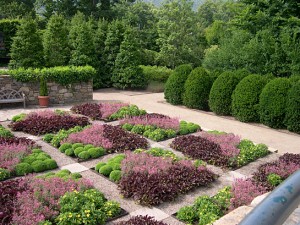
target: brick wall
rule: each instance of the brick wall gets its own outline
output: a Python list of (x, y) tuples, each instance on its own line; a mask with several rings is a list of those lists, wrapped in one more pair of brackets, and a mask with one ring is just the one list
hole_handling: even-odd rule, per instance
[[(68, 86), (68, 87), (63, 86), (53, 82), (48, 82), (47, 85), (50, 98), (50, 103), (55, 104), (62, 104), (89, 101), (93, 100), (93, 85), (92, 80), (88, 82), (76, 83)], [(19, 82), (13, 79), (8, 75), (0, 75), (0, 89), (4, 89), (8, 88), (16, 90), (22, 90), (26, 96), (26, 104), (30, 105), (34, 105), (38, 104), (38, 100), (37, 96), (39, 95), (39, 83), (31, 82), (33, 83), (25, 83)]]

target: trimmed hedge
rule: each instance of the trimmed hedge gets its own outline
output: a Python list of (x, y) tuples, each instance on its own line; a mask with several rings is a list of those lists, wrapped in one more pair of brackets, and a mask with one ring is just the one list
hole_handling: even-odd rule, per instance
[(11, 47), (12, 41), (12, 37), (14, 37), (16, 33), (17, 29), (17, 26), (20, 25), (20, 20), (16, 19), (4, 19), (0, 20), (0, 30), (3, 34), (4, 38), (4, 42), (5, 50), (0, 50), (0, 57), (7, 57)]
[(185, 91), (183, 97), (183, 103), (186, 107), (200, 109), (204, 110), (208, 110), (208, 103), (209, 95), (212, 84), (212, 79), (203, 67), (198, 67), (192, 71), (185, 83), (184, 87)]
[(232, 95), (232, 113), (234, 117), (243, 122), (259, 122), (259, 97), (263, 89), (267, 82), (267, 81), (263, 76), (259, 75), (249, 75), (242, 80), (236, 87)]
[(209, 98), (209, 105), (210, 109), (218, 115), (231, 115), (232, 111), (231, 107), (232, 103), (232, 94), (236, 86), (245, 76), (249, 75), (249, 72), (244, 70), (238, 70), (236, 71), (227, 71), (222, 73), (214, 82), (210, 91)]
[(298, 82), (294, 84), (290, 90), (289, 90), (287, 98), (286, 110), (285, 125), (286, 125), (288, 130), (294, 132), (299, 133), (300, 135), (300, 79)]
[(184, 92), (184, 84), (188, 77), (188, 76), (192, 70), (192, 66), (189, 64), (184, 64), (175, 68), (174, 72), (170, 75), (166, 83), (164, 92), (164, 96), (167, 102), (176, 105), (182, 104), (182, 96)]
[(291, 88), (291, 82), (286, 78), (276, 78), (268, 83), (264, 88), (260, 96), (259, 106), (260, 110), (260, 119), (262, 123), (273, 128), (285, 128), (284, 122), (286, 107), (288, 90)]
[(8, 71), (9, 75), (18, 81), (25, 82), (35, 82), (39, 81), (40, 77), (44, 77), (48, 81), (52, 81), (65, 86), (74, 83), (82, 82), (86, 82), (92, 79), (96, 75), (96, 71), (93, 67), (89, 66), (58, 66), (60, 67), (55, 67), (39, 69), (34, 69), (30, 68), (26, 69), (22, 68), (17, 69)]
[(141, 65), (139, 66), (143, 71), (143, 73), (148, 81), (155, 81), (165, 83), (168, 79), (171, 74), (172, 74), (172, 70), (166, 67), (158, 66), (147, 66)]

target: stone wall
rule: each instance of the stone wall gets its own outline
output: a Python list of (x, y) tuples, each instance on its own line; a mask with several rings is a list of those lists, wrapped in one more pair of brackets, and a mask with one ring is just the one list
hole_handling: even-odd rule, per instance
[[(68, 87), (63, 86), (53, 82), (49, 82), (47, 83), (50, 100), (50, 104), (62, 104), (80, 102), (89, 101), (93, 100), (93, 85), (92, 80), (88, 82), (76, 83), (68, 86)], [(39, 83), (27, 83), (19, 82), (13, 79), (7, 75), (0, 75), (0, 89), (4, 89), (9, 88), (11, 89), (23, 91), (26, 96), (26, 104), (30, 105), (34, 105), (38, 104), (38, 100), (37, 96), (39, 95)]]

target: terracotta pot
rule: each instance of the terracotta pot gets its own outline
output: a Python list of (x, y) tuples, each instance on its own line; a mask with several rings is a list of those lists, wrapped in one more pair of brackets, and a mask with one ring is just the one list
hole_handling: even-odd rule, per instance
[(41, 108), (45, 108), (49, 106), (49, 96), (38, 96), (39, 104), (39, 105)]

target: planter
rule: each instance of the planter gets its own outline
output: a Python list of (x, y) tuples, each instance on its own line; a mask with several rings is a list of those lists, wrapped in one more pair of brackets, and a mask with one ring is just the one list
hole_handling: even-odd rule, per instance
[(39, 105), (41, 108), (45, 108), (49, 106), (49, 96), (38, 96), (39, 104)]

